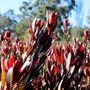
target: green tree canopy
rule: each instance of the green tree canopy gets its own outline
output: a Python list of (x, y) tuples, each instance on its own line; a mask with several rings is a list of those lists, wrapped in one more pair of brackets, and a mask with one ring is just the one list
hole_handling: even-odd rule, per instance
[(0, 18), (0, 29), (4, 31), (7, 30), (15, 31), (15, 27), (17, 23), (17, 20), (16, 22), (14, 15), (15, 17), (14, 11), (12, 10), (8, 10), (7, 12), (2, 15), (1, 13)]

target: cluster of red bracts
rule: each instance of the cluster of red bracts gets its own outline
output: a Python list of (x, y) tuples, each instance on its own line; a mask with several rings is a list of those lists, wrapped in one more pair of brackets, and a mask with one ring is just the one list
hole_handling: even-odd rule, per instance
[[(89, 76), (90, 74), (90, 68), (86, 66), (85, 65), (90, 63), (90, 52), (89, 54), (88, 53), (90, 51), (89, 48), (87, 51), (85, 46), (84, 48), (84, 42), (83, 44), (78, 42), (76, 42), (78, 43), (74, 45), (76, 46), (69, 44), (65, 46), (61, 44), (56, 45), (52, 45), (48, 55), (47, 58), (48, 56), (46, 64), (46, 70), (45, 79), (47, 83), (46, 83), (51, 90), (56, 89), (61, 90), (65, 89), (63, 90), (76, 90), (74, 89), (78, 90), (78, 89), (83, 86), (81, 84), (79, 88), (78, 86), (82, 80), (82, 77), (85, 76)], [(73, 85), (72, 83), (73, 81), (74, 83)], [(86, 55), (87, 53), (88, 55), (89, 56)], [(87, 58), (85, 57), (87, 56), (88, 57)], [(72, 84), (72, 86), (70, 85)]]
[[(52, 42), (52, 33), (54, 30), (56, 26), (58, 16), (57, 12), (55, 12), (48, 15), (46, 22), (44, 22), (41, 20), (35, 19), (30, 25), (28, 31), (29, 33), (28, 42), (24, 42), (24, 41), (18, 39), (12, 40), (12, 33), (10, 31), (6, 31), (4, 34), (0, 35), (0, 53), (1, 71), (1, 86), (2, 90), (10, 90), (20, 87), (18, 86), (22, 81), (24, 84), (24, 88), (27, 88), (31, 86), (32, 84), (30, 83), (32, 79), (32, 83), (33, 83), (35, 76), (39, 73), (40, 69), (41, 68), (44, 61), (45, 61), (46, 57), (47, 50), (48, 50)], [(23, 81), (26, 79), (26, 82), (24, 82)], [(30, 84), (30, 85), (28, 84), (29, 82)]]
[[(86, 77), (90, 75), (90, 71), (88, 66), (90, 62), (90, 49), (88, 49), (86, 44), (89, 44), (87, 43), (88, 37), (88, 31), (85, 31), (84, 34), (85, 40), (82, 42), (78, 42), (80, 41), (76, 38), (73, 39), (73, 44), (69, 44), (67, 41), (66, 45), (64, 45), (59, 42), (56, 43), (58, 44), (54, 44), (52, 43), (53, 37), (56, 35), (53, 35), (53, 31), (54, 31), (57, 24), (58, 13), (56, 12), (52, 12), (54, 13), (50, 13), (47, 17), (46, 22), (41, 21), (43, 20), (38, 19), (34, 19), (32, 23), (30, 23), (28, 31), (28, 40), (29, 41), (25, 42), (16, 38), (14, 39), (16, 40), (12, 40), (12, 33), (8, 31), (7, 30), (4, 34), (0, 35), (0, 51), (1, 73), (1, 86), (2, 90), (18, 90), (16, 89), (25, 90), (29, 89), (31, 90), (35, 89), (36, 90), (43, 90), (41, 89), (49, 90), (47, 89), (54, 90), (52, 89), (59, 90), (78, 90), (78, 88), (82, 87), (81, 83), (84, 76)], [(65, 22), (65, 26), (66, 32), (64, 33), (68, 35), (67, 30), (68, 32), (68, 26), (69, 24), (67, 19)], [(21, 88), (20, 86), (21, 84)]]
[(69, 20), (67, 19), (65, 19), (64, 26), (64, 31), (66, 38), (66, 42), (68, 42), (69, 34), (68, 28), (69, 24)]

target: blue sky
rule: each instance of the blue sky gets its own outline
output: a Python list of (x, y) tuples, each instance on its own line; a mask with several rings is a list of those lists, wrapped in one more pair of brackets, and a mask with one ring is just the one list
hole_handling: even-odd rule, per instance
[(70, 20), (73, 24), (75, 27), (77, 25), (82, 26), (86, 26), (90, 27), (87, 23), (87, 17), (90, 16), (90, 0), (76, 0), (77, 8), (76, 6), (74, 10), (76, 11), (72, 11), (72, 17), (70, 17), (71, 19)]
[(7, 9), (11, 9), (15, 11), (15, 13), (19, 13), (19, 8), (22, 2), (26, 0), (0, 0), (0, 13), (4, 13), (5, 12), (9, 10)]
[[(90, 0), (76, 0), (76, 5), (77, 3), (78, 7), (75, 7), (75, 11), (72, 11), (72, 16), (70, 16), (70, 21), (73, 25), (74, 26), (78, 25), (81, 26), (88, 26), (87, 21), (86, 19), (88, 15), (90, 12), (89, 13), (90, 9)], [(13, 9), (17, 15), (18, 12), (19, 14), (19, 7), (20, 7), (22, 2), (25, 1), (29, 1), (27, 0), (0, 0), (0, 13), (4, 13), (5, 12), (9, 10), (7, 9)], [(34, 1), (36, 0), (31, 0)]]

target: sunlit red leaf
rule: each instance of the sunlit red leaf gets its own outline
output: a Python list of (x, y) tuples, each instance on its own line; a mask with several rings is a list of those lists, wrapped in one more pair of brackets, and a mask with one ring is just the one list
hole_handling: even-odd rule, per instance
[(89, 33), (86, 29), (84, 32), (85, 41), (86, 40), (88, 40)]
[(62, 64), (64, 60), (64, 50), (61, 51), (60, 60), (60, 64)]
[(52, 47), (54, 55), (55, 55), (55, 59), (58, 64), (60, 64), (60, 63), (59, 59), (60, 61), (59, 56), (58, 54), (55, 46), (53, 45)]
[(69, 71), (71, 59), (71, 53), (69, 53), (66, 59), (66, 69)]
[(9, 59), (7, 63), (8, 63), (8, 68), (13, 67), (15, 62), (15, 58), (13, 53), (10, 59)]
[(56, 66), (54, 66), (54, 75), (57, 75), (59, 72), (59, 68), (56, 64)]

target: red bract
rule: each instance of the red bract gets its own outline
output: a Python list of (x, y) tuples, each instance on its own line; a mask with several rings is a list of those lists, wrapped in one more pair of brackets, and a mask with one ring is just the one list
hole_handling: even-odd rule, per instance
[(14, 66), (15, 60), (14, 54), (12, 54), (11, 58), (7, 61), (8, 67), (9, 68)]
[(62, 64), (64, 60), (64, 50), (62, 48), (60, 56), (60, 64)]
[(52, 48), (53, 50), (53, 54), (55, 58), (54, 58), (58, 64), (62, 64), (64, 59), (64, 51), (61, 47), (61, 50), (59, 52), (53, 44)]
[(69, 24), (68, 19), (65, 19), (65, 25), (67, 28)]
[(66, 48), (67, 52), (73, 52), (72, 46), (70, 44), (66, 44)]
[(84, 33), (85, 40), (88, 40), (89, 34), (88, 30), (85, 30)]
[(66, 34), (68, 29), (69, 23), (68, 19), (65, 19), (65, 32)]
[(48, 35), (49, 33), (50, 35), (51, 31), (52, 33), (55, 28), (57, 24), (58, 13), (56, 12), (52, 13), (50, 13), (47, 18), (46, 26), (48, 31)]
[(4, 35), (4, 38), (10, 37), (11, 36), (11, 32), (10, 31), (6, 31)]
[(6, 74), (9, 69), (10, 68), (14, 66), (14, 56), (13, 54), (9, 60), (4, 59), (2, 64), (4, 67), (5, 73), (6, 71)]
[(53, 44), (52, 48), (53, 50), (53, 54), (56, 56), (54, 56), (57, 63), (60, 64), (60, 59), (55, 46)]
[(49, 16), (49, 22), (50, 26), (51, 24), (56, 25), (57, 23), (56, 24), (57, 20), (58, 14), (57, 12), (53, 13), (52, 15), (52, 12)]
[(53, 69), (53, 73), (54, 75), (58, 75), (59, 73), (59, 67), (56, 65), (54, 65)]
[(36, 24), (39, 28), (41, 30), (44, 25), (44, 23), (41, 19), (37, 21)]
[(6, 31), (4, 35), (4, 38), (9, 44), (11, 40), (11, 32), (10, 31)]

